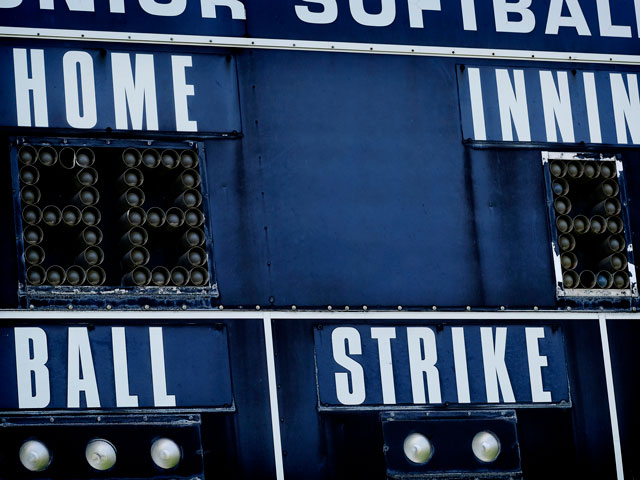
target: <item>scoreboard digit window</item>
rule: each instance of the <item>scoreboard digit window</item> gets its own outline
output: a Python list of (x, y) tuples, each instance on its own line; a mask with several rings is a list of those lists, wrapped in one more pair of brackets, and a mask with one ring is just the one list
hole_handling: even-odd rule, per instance
[(627, 199), (622, 162), (618, 156), (592, 153), (543, 152), (542, 157), (545, 173), (557, 288), (557, 297), (630, 297), (638, 294), (627, 208)]
[(18, 246), (21, 263), (20, 293), (28, 302), (65, 300), (94, 295), (114, 301), (130, 301), (144, 296), (164, 300), (210, 299), (218, 295), (212, 268), (212, 240), (207, 223), (206, 178), (204, 174), (204, 151), (195, 142), (163, 143), (148, 141), (132, 141), (48, 139), (18, 139), (12, 143), (11, 152)]

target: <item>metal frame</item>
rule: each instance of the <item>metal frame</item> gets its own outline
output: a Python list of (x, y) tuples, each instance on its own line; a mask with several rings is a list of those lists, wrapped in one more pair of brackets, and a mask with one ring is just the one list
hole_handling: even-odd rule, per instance
[[(173, 304), (178, 303), (195, 306), (205, 306), (207, 300), (219, 297), (214, 264), (213, 238), (210, 224), (209, 197), (206, 170), (205, 150), (203, 143), (190, 140), (172, 141), (151, 139), (147, 140), (106, 139), (102, 138), (42, 137), (21, 137), (10, 138), (12, 146), (10, 153), (14, 207), (16, 242), (18, 253), (18, 297), (26, 299), (29, 304), (32, 300), (57, 301), (63, 304), (80, 303), (84, 305), (96, 305), (103, 302), (117, 304), (135, 298), (146, 297), (155, 305)], [(33, 286), (27, 285), (24, 257), (23, 223), (21, 213), (21, 202), (18, 194), (20, 190), (18, 150), (21, 145), (59, 145), (80, 147), (121, 148), (127, 147), (148, 148), (152, 146), (160, 148), (196, 148), (199, 158), (199, 168), (201, 177), (202, 209), (205, 219), (203, 227), (208, 258), (209, 286), (203, 287), (157, 287), (153, 286), (137, 287), (109, 286)]]
[(175, 34), (144, 33), (21, 27), (5, 27), (0, 27), (0, 38), (95, 41), (106, 42), (119, 42), (145, 44), (207, 46), (231, 48), (252, 48), (286, 50), (318, 51), (353, 53), (470, 58), (505, 59), (518, 60), (563, 62), (640, 65), (640, 56), (619, 54), (502, 49), (478, 48), (451, 46), (434, 46), (326, 41), (290, 39), (256, 38)]
[[(633, 255), (633, 249), (627, 202), (626, 185), (622, 161), (616, 156), (590, 152), (564, 152), (542, 151), (542, 158), (546, 190), (546, 198), (550, 225), (551, 245), (556, 283), (556, 298), (621, 298), (638, 297), (638, 287)], [(553, 205), (553, 193), (551, 189), (551, 175), (549, 169), (549, 162), (553, 160), (584, 160), (586, 159), (597, 161), (615, 161), (622, 207), (621, 214), (623, 220), (629, 275), (629, 288), (623, 289), (572, 289), (564, 288), (562, 278), (562, 270), (560, 260), (560, 250), (558, 246), (558, 233), (555, 224), (556, 217)]]

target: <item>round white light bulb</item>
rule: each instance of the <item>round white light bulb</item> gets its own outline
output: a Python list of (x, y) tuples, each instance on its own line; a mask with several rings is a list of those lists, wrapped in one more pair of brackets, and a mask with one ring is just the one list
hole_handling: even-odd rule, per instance
[(414, 433), (407, 436), (404, 442), (403, 447), (405, 455), (410, 461), (416, 464), (424, 464), (429, 461), (433, 454), (433, 448), (431, 443), (427, 437), (419, 433)]
[(499, 455), (501, 450), (500, 441), (496, 435), (487, 431), (482, 431), (475, 435), (472, 441), (472, 450), (477, 459), (485, 463), (490, 463), (495, 461)]
[(41, 472), (47, 469), (51, 460), (51, 456), (47, 447), (41, 442), (34, 440), (31, 440), (24, 442), (19, 451), (19, 457), (22, 464), (26, 469), (35, 472)]
[(151, 456), (154, 463), (159, 467), (166, 470), (174, 468), (179, 464), (182, 455), (180, 447), (172, 440), (167, 438), (161, 438), (154, 441), (151, 447)]
[(86, 459), (90, 466), (96, 470), (103, 471), (108, 470), (114, 466), (116, 462), (116, 450), (113, 444), (106, 440), (102, 439), (95, 439), (90, 441), (87, 445), (85, 452)]

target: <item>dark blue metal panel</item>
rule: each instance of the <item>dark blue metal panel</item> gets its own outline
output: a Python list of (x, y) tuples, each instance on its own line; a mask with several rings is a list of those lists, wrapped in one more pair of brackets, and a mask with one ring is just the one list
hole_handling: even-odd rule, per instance
[[(25, 409), (109, 409), (134, 407), (130, 404), (119, 404), (114, 387), (116, 377), (127, 379), (128, 392), (122, 391), (120, 395), (133, 395), (139, 408), (166, 407), (212, 409), (233, 409), (233, 397), (226, 328), (222, 325), (190, 327), (163, 326), (159, 329), (139, 326), (129, 326), (124, 329), (125, 358), (118, 345), (118, 356), (114, 351), (116, 342), (113, 327), (97, 326), (84, 326), (69, 328), (63, 326), (3, 328), (0, 332), (0, 339), (3, 369), (0, 373), (0, 383), (5, 386), (0, 392), (0, 410)], [(77, 393), (78, 405), (74, 406), (67, 389), (70, 382), (80, 387), (82, 378), (82, 393)], [(172, 395), (174, 406), (156, 397), (156, 386), (163, 382), (166, 387), (162, 395)], [(19, 393), (24, 398), (50, 398), (46, 404), (30, 405), (18, 401)], [(88, 402), (89, 392), (97, 392), (98, 404)], [(125, 365), (119, 364), (116, 372), (114, 357), (127, 359)], [(71, 373), (72, 365), (79, 366), (80, 376), (76, 377)], [(152, 343), (163, 348), (152, 353)], [(152, 341), (152, 330), (159, 335)], [(18, 389), (17, 382), (27, 387)]]

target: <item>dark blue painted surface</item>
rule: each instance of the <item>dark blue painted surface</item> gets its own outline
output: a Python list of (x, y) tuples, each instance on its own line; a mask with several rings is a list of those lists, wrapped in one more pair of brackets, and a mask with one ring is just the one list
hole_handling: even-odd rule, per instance
[[(549, 145), (497, 146), (464, 143), (456, 82), (460, 60), (372, 55), (237, 50), (232, 53), (237, 64), (243, 138), (205, 140), (216, 275), (223, 306), (362, 306), (465, 309), (532, 308), (565, 308), (566, 302), (556, 301), (540, 151)], [(385, 478), (380, 420), (377, 413), (318, 413), (311, 320), (274, 321), (276, 364), (286, 478)], [(527, 478), (612, 477), (615, 468), (599, 332), (595, 322), (565, 322), (564, 329), (573, 406), (570, 410), (518, 410), (523, 469)], [(261, 320), (227, 322), (236, 413), (203, 415), (205, 471), (236, 478), (275, 478), (266, 369)], [(207, 54), (206, 49), (60, 43), (2, 42), (8, 47), (84, 49), (91, 48)], [(619, 393), (624, 399), (621, 421), (636, 421), (628, 406), (634, 403), (632, 363), (627, 363), (627, 348), (614, 356)], [(637, 152), (620, 147), (629, 183), (630, 206), (638, 201)], [(9, 257), (2, 280), (2, 308), (17, 307), (14, 261)], [(110, 133), (49, 130), (47, 135), (114, 136), (125, 138), (156, 138), (155, 134), (139, 131)], [(3, 220), (13, 226), (8, 169), (0, 178), (6, 195), (1, 211)], [(0, 249), (15, 252), (15, 234), (7, 228), (0, 233)], [(528, 68), (526, 62), (473, 60), (473, 65)], [(622, 431), (625, 458), (638, 447), (630, 429)], [(3, 135), (36, 135), (37, 129), (3, 128)], [(631, 346), (636, 336), (632, 329), (621, 333)], [(603, 304), (606, 308), (627, 308), (631, 302)], [(572, 68), (562, 64), (539, 64), (536, 68)], [(632, 230), (640, 215), (630, 207)], [(629, 459), (628, 474), (637, 475), (637, 466)], [(619, 70), (636, 73), (637, 67), (625, 66)], [(596, 69), (615, 71), (619, 67), (607, 66)], [(164, 120), (173, 118), (169, 109)]]
[[(133, 87), (127, 90), (127, 116), (124, 128), (116, 124), (114, 78), (122, 79), (122, 86), (129, 83), (125, 80), (129, 75), (138, 93), (142, 95), (143, 76), (151, 80), (145, 83), (154, 87), (155, 97), (149, 88), (144, 95), (144, 115), (138, 130), (167, 132), (187, 130), (176, 121), (175, 90), (180, 98), (177, 105), (186, 104), (187, 116), (180, 117), (197, 124), (192, 126), (189, 135), (211, 132), (227, 133), (241, 131), (236, 68), (233, 58), (223, 55), (172, 55), (168, 52), (159, 53), (137, 48), (116, 49), (90, 48), (76, 44), (69, 48), (4, 48), (0, 50), (0, 69), (9, 73), (0, 77), (0, 88), (7, 93), (7, 100), (0, 105), (0, 126), (44, 126), (43, 122), (38, 123), (36, 109), (43, 111), (42, 105), (46, 107), (48, 128), (63, 129), (73, 128), (66, 110), (73, 104), (66, 95), (65, 84), (87, 82), (95, 92), (79, 87), (80, 108), (76, 111), (83, 117), (88, 115), (81, 106), (88, 96), (94, 103), (96, 119), (93, 125), (84, 126), (76, 131), (135, 130), (132, 112), (136, 103)], [(34, 78), (38, 84), (43, 83), (47, 102), (34, 99), (35, 95), (30, 93), (31, 116), (26, 122), (18, 118), (16, 96), (16, 77), (13, 72), (17, 57), (26, 55), (29, 79)], [(65, 77), (63, 67), (65, 55), (77, 51), (86, 52), (91, 56), (80, 70), (76, 63), (73, 67), (74, 76)], [(173, 79), (172, 57), (184, 58), (188, 62), (174, 71), (178, 73), (184, 72), (184, 82), (192, 91), (185, 95), (181, 80), (176, 84)], [(128, 72), (115, 68), (113, 54), (124, 54)], [(38, 65), (40, 61), (34, 55), (41, 55), (44, 59), (44, 75), (34, 73), (33, 64)], [(154, 110), (158, 126), (149, 125), (149, 115)], [(19, 83), (26, 82), (27, 78), (18, 74)], [(146, 67), (139, 68), (138, 61)]]
[[(226, 329), (212, 326), (186, 327), (162, 326), (164, 352), (166, 394), (175, 396), (175, 408), (232, 408), (233, 398)], [(28, 380), (34, 395), (40, 397), (41, 393), (35, 385), (46, 385), (50, 393), (50, 402), (43, 408), (56, 410), (72, 408), (68, 406), (67, 390), (70, 362), (80, 365), (81, 378), (89, 378), (85, 368), (92, 368), (95, 373), (96, 383), (100, 403), (99, 407), (89, 405), (94, 408), (113, 409), (124, 406), (117, 405), (114, 387), (114, 355), (112, 345), (112, 331), (110, 327), (81, 328), (87, 331), (92, 362), (88, 364), (85, 347), (80, 361), (77, 351), (67, 351), (69, 328), (62, 326), (40, 327), (46, 336), (46, 349), (38, 342), (30, 341), (30, 358), (45, 359), (48, 381), (41, 384), (35, 377), (44, 377), (43, 370), (20, 353), (21, 362), (36, 371)], [(129, 393), (138, 397), (138, 407), (143, 408), (159, 407), (154, 398), (152, 364), (150, 353), (150, 332), (148, 327), (130, 326), (125, 328)], [(0, 382), (4, 387), (0, 392), (0, 410), (22, 409), (18, 404), (17, 376), (25, 373), (16, 367), (16, 346), (13, 329), (5, 328), (0, 333), (0, 340), (3, 368), (0, 372)], [(79, 393), (80, 409), (87, 409), (87, 398), (85, 393)], [(85, 387), (92, 390), (90, 381)], [(122, 368), (118, 375), (124, 374)]]

